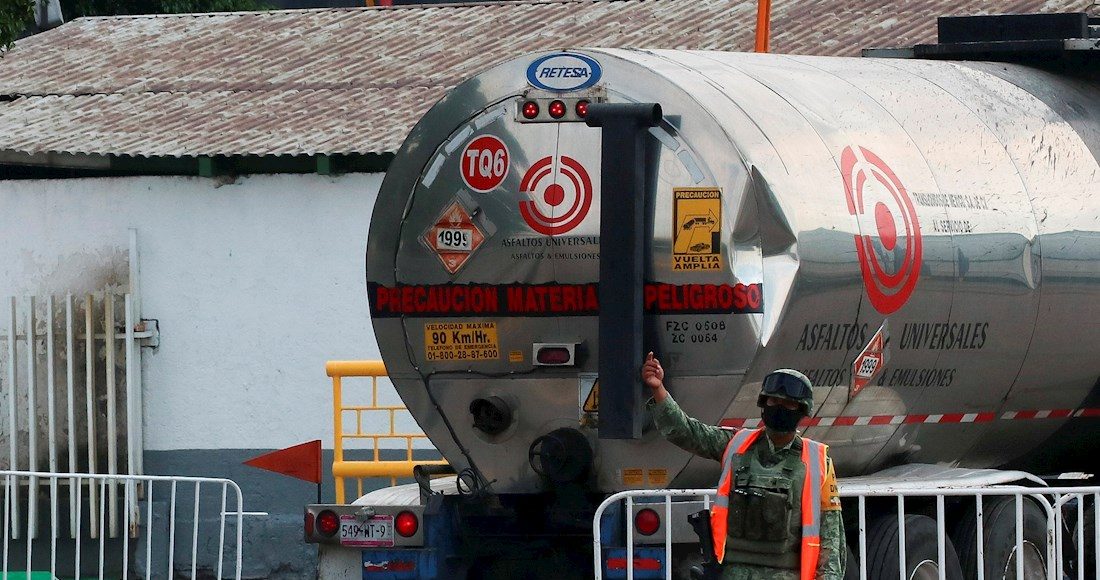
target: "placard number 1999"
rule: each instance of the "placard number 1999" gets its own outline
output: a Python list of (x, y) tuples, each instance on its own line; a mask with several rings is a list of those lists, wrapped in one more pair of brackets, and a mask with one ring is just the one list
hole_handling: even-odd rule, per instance
[(439, 228), (436, 234), (436, 247), (438, 250), (453, 251), (471, 251), (471, 231), (466, 229), (449, 229)]

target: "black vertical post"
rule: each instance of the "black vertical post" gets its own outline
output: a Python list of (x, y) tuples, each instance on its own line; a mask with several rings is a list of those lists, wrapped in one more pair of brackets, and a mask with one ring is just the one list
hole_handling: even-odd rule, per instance
[(642, 362), (643, 281), (646, 195), (645, 139), (649, 128), (657, 125), (662, 117), (661, 106), (655, 103), (601, 104), (590, 105), (586, 119), (588, 126), (602, 128), (601, 176), (600, 276), (599, 283), (599, 348), (600, 414), (598, 434), (601, 439), (634, 439), (641, 436), (641, 414), (642, 398), (639, 372)]

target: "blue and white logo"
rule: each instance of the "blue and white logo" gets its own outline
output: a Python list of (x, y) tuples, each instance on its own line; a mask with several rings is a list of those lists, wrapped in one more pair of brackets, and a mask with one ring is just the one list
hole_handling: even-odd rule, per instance
[(593, 86), (600, 80), (602, 72), (600, 64), (593, 58), (577, 53), (560, 52), (541, 57), (530, 64), (527, 69), (527, 79), (530, 85), (540, 89), (559, 92), (566, 92), (580, 90)]

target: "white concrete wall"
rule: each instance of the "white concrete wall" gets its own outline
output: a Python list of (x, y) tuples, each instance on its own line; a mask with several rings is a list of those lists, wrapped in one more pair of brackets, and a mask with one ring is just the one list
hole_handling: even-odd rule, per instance
[(323, 369), (326, 359), (379, 358), (366, 302), (364, 254), (370, 216), (382, 174), (353, 174), (344, 176), (286, 175), (243, 177), (232, 183), (206, 178), (157, 177), (24, 181), (0, 181), (0, 296), (97, 291), (108, 285), (128, 286), (128, 228), (138, 228), (143, 317), (160, 320), (161, 347), (144, 355), (146, 450), (279, 448), (319, 437), (331, 449), (331, 388)]

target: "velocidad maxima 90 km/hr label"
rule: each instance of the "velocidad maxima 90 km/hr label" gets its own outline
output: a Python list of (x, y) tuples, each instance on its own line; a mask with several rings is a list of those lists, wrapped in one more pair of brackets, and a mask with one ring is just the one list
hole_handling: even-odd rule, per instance
[(496, 322), (450, 322), (446, 323), (425, 323), (425, 358), (429, 361), (471, 361), (500, 359), (500, 353)]

